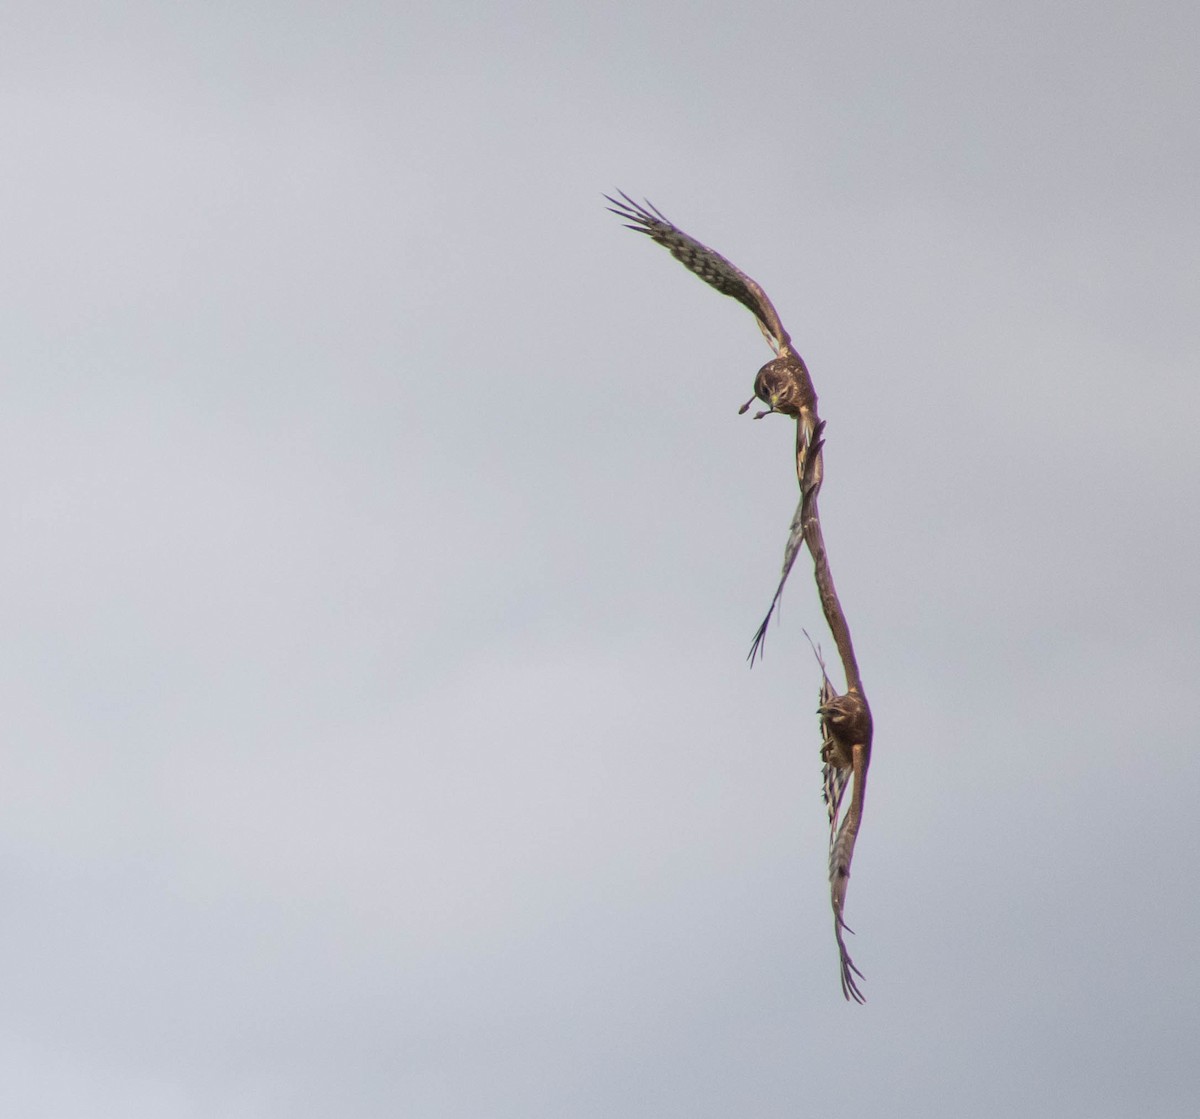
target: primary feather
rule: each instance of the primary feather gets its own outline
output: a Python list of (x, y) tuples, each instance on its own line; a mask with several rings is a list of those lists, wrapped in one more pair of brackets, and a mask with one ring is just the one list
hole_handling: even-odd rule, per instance
[(790, 345), (790, 339), (768, 297), (758, 284), (724, 257), (682, 231), (648, 202), (643, 205), (636, 203), (623, 192), (619, 192), (621, 200), (604, 195), (612, 205), (609, 210), (627, 222), (627, 228), (643, 233), (665, 248), (687, 268), (717, 290), (739, 301), (755, 315), (764, 334), (778, 352)]

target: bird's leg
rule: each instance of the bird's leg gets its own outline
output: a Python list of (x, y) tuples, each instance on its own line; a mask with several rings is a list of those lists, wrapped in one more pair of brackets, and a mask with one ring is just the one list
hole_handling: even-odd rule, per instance
[[(774, 413), (778, 410), (773, 405), (766, 410), (756, 413), (753, 418), (757, 420), (761, 419), (767, 415)], [(740, 415), (745, 413), (753, 402), (757, 397), (757, 393), (746, 402), (739, 408), (738, 413)]]

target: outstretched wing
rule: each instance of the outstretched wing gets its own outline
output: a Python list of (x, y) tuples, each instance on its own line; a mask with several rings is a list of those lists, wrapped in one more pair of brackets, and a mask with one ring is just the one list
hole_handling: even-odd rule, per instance
[(802, 496), (793, 516), (786, 545), (781, 577), (764, 620), (756, 632), (748, 658), (752, 668), (757, 658), (761, 658), (769, 625), (780, 599), (785, 584), (803, 543), (803, 515), (806, 503)]
[[(866, 1001), (854, 977), (863, 978), (862, 974), (850, 958), (843, 935), (844, 931), (852, 932), (843, 919), (844, 907), (855, 843), (861, 822), (862, 794), (865, 788), (866, 769), (855, 763), (854, 770), (854, 788), (849, 809), (838, 830), (831, 849), (829, 871), (836, 940), (840, 958), (841, 982), (844, 996), (861, 1004)], [(861, 751), (861, 747), (855, 746), (855, 752)]]
[[(820, 453), (823, 445), (822, 435), (823, 423), (814, 428), (810, 426), (810, 422), (802, 415), (797, 421), (797, 440), (796, 445), (797, 471), (801, 486), (801, 497), (791, 522), (780, 579), (766, 615), (754, 637), (748, 659), (752, 668), (756, 659), (761, 659), (768, 627), (780, 600), (784, 587), (804, 541), (804, 522), (813, 483), (811, 478), (806, 489), (805, 476), (810, 458)], [(819, 487), (820, 477), (819, 471), (815, 473), (815, 482)]]
[(772, 303), (758, 284), (725, 258), (679, 229), (647, 201), (644, 206), (636, 203), (623, 192), (619, 192), (621, 200), (604, 195), (611, 204), (610, 211), (627, 222), (627, 228), (644, 233), (669, 250), (673, 256), (712, 287), (740, 302), (754, 314), (767, 340), (778, 353), (790, 344), (790, 340)]

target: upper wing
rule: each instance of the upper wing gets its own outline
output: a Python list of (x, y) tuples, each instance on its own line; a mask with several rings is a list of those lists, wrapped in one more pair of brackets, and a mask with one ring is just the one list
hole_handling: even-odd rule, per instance
[(764, 334), (777, 353), (791, 343), (775, 309), (761, 287), (725, 258), (680, 230), (648, 202), (644, 206), (636, 203), (623, 192), (619, 192), (623, 201), (604, 195), (611, 204), (610, 211), (628, 222), (627, 228), (644, 233), (669, 250), (673, 256), (699, 277), (719, 291), (738, 300), (755, 315)]

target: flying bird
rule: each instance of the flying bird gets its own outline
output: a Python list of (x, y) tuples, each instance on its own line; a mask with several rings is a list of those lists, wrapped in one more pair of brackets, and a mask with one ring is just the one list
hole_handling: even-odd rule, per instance
[[(817, 497), (823, 478), (823, 423), (817, 415), (817, 398), (810, 376), (769, 298), (757, 283), (722, 256), (679, 229), (649, 202), (639, 205), (621, 191), (619, 200), (606, 195), (611, 211), (626, 221), (629, 229), (646, 234), (707, 283), (749, 308), (776, 356), (759, 370), (754, 383), (755, 396), (738, 410), (744, 413), (756, 397), (768, 406), (754, 418), (777, 412), (796, 419), (796, 464), (801, 496), (790, 526), (780, 582), (750, 650), (751, 665), (761, 653), (767, 629), (800, 549), (806, 544), (813, 559), (818, 594), (846, 673), (847, 691), (839, 695), (829, 679), (820, 651), (814, 648), (823, 675), (818, 713), (822, 737), (823, 790), (830, 826), (829, 865), (830, 892), (843, 993), (847, 1000), (866, 1001), (857, 982), (863, 976), (848, 954), (844, 934), (850, 931), (843, 916), (854, 847), (861, 825), (873, 731), (872, 717), (863, 689), (846, 618), (834, 587), (817, 509)], [(851, 789), (849, 807), (841, 810), (847, 789)]]
[[(723, 256), (683, 232), (650, 203), (638, 204), (621, 191), (619, 200), (606, 195), (610, 211), (626, 221), (626, 227), (646, 235), (665, 248), (687, 268), (721, 293), (733, 298), (752, 312), (764, 337), (777, 356), (759, 370), (754, 383), (754, 396), (738, 410), (744, 413), (756, 397), (768, 407), (755, 415), (756, 420), (775, 412), (797, 419), (796, 457), (798, 478), (803, 485), (807, 455), (814, 440), (818, 399), (808, 370), (801, 356), (795, 350), (777, 312), (762, 287)], [(767, 630), (804, 539), (801, 523), (802, 499), (793, 517), (784, 556), (781, 577), (765, 617), (755, 635), (749, 656), (751, 666), (762, 653)]]
[[(850, 958), (843, 933), (851, 931), (843, 916), (851, 864), (856, 840), (861, 823), (873, 727), (869, 708), (863, 696), (854, 687), (840, 696), (830, 682), (821, 653), (813, 646), (823, 676), (817, 713), (821, 719), (823, 796), (827, 809), (830, 831), (829, 876), (836, 942), (838, 947), (842, 989), (845, 997), (861, 1004), (866, 1001), (855, 979), (864, 977)], [(843, 818), (841, 808), (845, 792), (852, 780), (851, 805)]]

